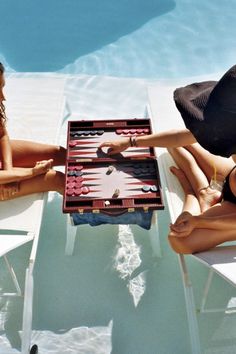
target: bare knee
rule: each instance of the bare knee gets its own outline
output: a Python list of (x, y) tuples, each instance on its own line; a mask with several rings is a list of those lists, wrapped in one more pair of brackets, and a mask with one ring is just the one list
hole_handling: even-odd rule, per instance
[(52, 186), (51, 190), (53, 190), (58, 192), (63, 195), (65, 183), (65, 176), (62, 172), (51, 169), (51, 170), (48, 171), (46, 175), (46, 178), (49, 179)]
[(57, 145), (54, 146), (55, 152), (57, 154), (59, 154), (65, 156), (66, 154), (66, 149), (64, 147)]
[(64, 190), (65, 182), (65, 177), (64, 173), (60, 172), (61, 171), (56, 171), (55, 181), (57, 193), (58, 191), (61, 194), (63, 194)]
[(65, 164), (66, 156), (66, 149), (64, 147), (55, 145), (55, 146), (52, 147), (53, 151), (52, 153), (52, 157), (54, 161), (54, 165), (63, 165)]
[(168, 240), (172, 249), (177, 253), (182, 254), (192, 254), (194, 251), (189, 244), (187, 238), (184, 237), (184, 238), (169, 236), (168, 235)]

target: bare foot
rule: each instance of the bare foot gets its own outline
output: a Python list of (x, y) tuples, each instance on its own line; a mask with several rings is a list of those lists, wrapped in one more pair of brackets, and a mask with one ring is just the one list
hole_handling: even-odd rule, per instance
[(220, 201), (222, 197), (221, 192), (208, 186), (207, 187), (200, 189), (199, 192), (198, 198), (201, 209), (202, 213), (203, 212), (219, 202), (221, 202)]
[(38, 161), (33, 168), (33, 175), (38, 175), (46, 173), (52, 166), (53, 160), (54, 159), (48, 159), (50, 160), (46, 160)]
[(186, 195), (187, 194), (195, 194), (193, 189), (186, 176), (182, 170), (178, 168), (174, 167), (176, 166), (172, 166), (171, 165), (170, 170), (178, 179)]

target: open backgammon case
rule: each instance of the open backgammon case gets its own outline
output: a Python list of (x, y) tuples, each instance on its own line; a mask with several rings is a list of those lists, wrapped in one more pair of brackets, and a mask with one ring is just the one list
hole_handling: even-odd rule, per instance
[(103, 213), (112, 215), (139, 210), (146, 212), (152, 210), (164, 209), (158, 166), (158, 162), (153, 148), (145, 148), (131, 147), (119, 154), (115, 155), (107, 155), (107, 148), (100, 149), (99, 147), (102, 142), (115, 140), (125, 137), (145, 135), (152, 133), (151, 123), (150, 119), (128, 119), (124, 120), (68, 121), (66, 174), (65, 189), (63, 200), (63, 213)]

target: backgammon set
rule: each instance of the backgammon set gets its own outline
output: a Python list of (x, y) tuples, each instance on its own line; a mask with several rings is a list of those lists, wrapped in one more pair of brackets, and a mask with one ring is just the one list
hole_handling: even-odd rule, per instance
[(128, 212), (128, 219), (131, 214), (137, 212), (146, 214), (153, 210), (157, 210), (164, 209), (161, 186), (158, 167), (158, 162), (153, 148), (145, 147), (130, 147), (121, 153), (114, 155), (108, 155), (107, 148), (99, 148), (100, 144), (106, 141), (112, 141), (127, 137), (146, 135), (152, 133), (151, 123), (150, 119), (122, 119), (120, 120), (92, 120), (68, 121), (66, 171), (65, 188), (63, 200), (63, 212), (66, 213), (83, 215), (89, 213), (93, 215), (103, 214), (105, 216), (117, 217)]

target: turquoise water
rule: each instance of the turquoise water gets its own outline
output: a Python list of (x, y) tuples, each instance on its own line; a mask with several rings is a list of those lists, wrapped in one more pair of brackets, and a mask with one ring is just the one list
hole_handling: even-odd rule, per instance
[[(236, 0), (221, 1), (181, 0), (177, 1), (139, 0), (101, 1), (83, 0), (26, 0), (22, 2), (15, 0), (3, 0), (1, 4), (2, 17), (1, 24), (0, 57), (10, 71), (23, 72), (50, 72), (57, 71), (69, 75), (66, 91), (67, 100), (74, 118), (124, 118), (144, 116), (147, 99), (146, 91), (147, 85), (159, 79), (173, 79), (222, 72), (235, 63), (235, 39), (236, 31), (234, 15), (236, 11)], [(168, 211), (162, 212), (159, 224), (162, 256), (157, 258), (156, 247), (148, 234), (137, 227), (125, 231), (125, 240), (115, 226), (102, 226), (94, 228), (86, 226), (79, 228), (79, 238), (72, 257), (64, 256), (66, 224), (65, 218), (61, 214), (61, 197), (52, 194), (49, 199), (42, 226), (35, 276), (35, 295), (33, 325), (35, 342), (39, 344), (40, 353), (75, 354), (189, 354), (190, 350), (183, 292), (177, 258), (170, 249), (166, 240), (166, 231), (168, 227)], [(203, 352), (207, 354), (236, 353), (235, 324), (235, 317), (222, 314), (198, 315)], [(0, 325), (0, 343), (6, 342), (19, 350), (20, 339), (22, 300), (1, 300)], [(211, 295), (212, 306), (224, 307), (233, 295), (232, 288), (216, 277)], [(206, 269), (189, 259), (190, 270), (196, 280), (195, 287), (196, 301), (200, 299), (201, 289), (206, 277)], [(29, 246), (25, 246), (10, 255), (20, 275), (25, 269)], [(0, 276), (0, 285), (11, 286), (4, 271)], [(65, 123), (61, 135), (61, 142), (65, 143)]]
[(99, 2), (94, 0), (40, 0), (20, 2), (16, 0), (2, 0), (1, 5), (2, 18), (0, 25), (1, 35), (0, 52), (4, 57), (10, 68), (19, 71), (53, 71), (58, 70), (70, 73), (96, 75), (110, 75), (118, 77), (169, 78), (207, 74), (224, 70), (234, 64), (235, 56), (235, 41), (236, 29), (234, 23), (234, 16), (236, 4), (235, 0), (230, 0), (226, 2), (222, 0), (180, 0), (176, 1), (170, 0), (104, 0)]

